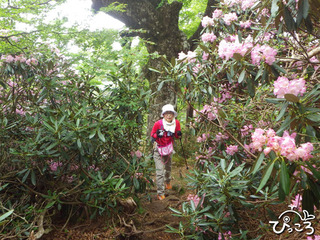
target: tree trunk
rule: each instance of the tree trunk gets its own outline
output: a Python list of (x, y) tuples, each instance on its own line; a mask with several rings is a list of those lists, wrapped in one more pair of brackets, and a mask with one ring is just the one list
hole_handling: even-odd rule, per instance
[[(195, 45), (194, 39), (198, 39), (201, 29), (201, 24), (195, 34), (188, 40), (186, 36), (179, 28), (178, 22), (179, 18), (179, 13), (182, 7), (183, 3), (174, 1), (170, 5), (166, 1), (161, 5), (162, 0), (92, 0), (93, 3), (92, 8), (98, 10), (102, 7), (106, 7), (116, 2), (122, 4), (126, 4), (126, 12), (108, 12), (108, 14), (121, 21), (128, 27), (132, 29), (142, 29), (145, 31), (137, 34), (142, 38), (155, 44), (145, 44), (149, 53), (156, 53), (166, 56), (168, 60), (170, 60), (177, 57), (179, 52), (194, 49)], [(163, 63), (160, 58), (150, 58), (150, 59), (146, 67), (146, 77), (149, 81), (152, 93), (156, 93), (152, 99), (151, 98), (148, 120), (148, 137), (155, 121), (160, 118), (161, 109), (163, 105), (170, 103), (176, 106), (176, 86), (173, 84), (164, 84), (161, 90), (157, 93), (160, 78), (159, 74), (149, 70), (149, 68), (160, 69)], [(212, 10), (211, 6), (214, 4), (215, 0), (208, 0), (208, 5), (205, 14), (208, 15)]]

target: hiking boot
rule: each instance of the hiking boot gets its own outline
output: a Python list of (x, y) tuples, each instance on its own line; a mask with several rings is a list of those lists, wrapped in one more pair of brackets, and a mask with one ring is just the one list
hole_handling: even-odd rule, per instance
[(168, 183), (166, 183), (165, 188), (169, 190), (173, 189), (172, 188), (172, 186), (170, 182)]
[(164, 200), (165, 199), (165, 195), (157, 195), (158, 200)]

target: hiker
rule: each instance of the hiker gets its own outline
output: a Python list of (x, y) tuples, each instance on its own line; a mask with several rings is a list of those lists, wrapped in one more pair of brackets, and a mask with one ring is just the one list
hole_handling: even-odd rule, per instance
[(157, 196), (158, 199), (161, 200), (165, 199), (165, 189), (172, 190), (171, 179), (171, 165), (173, 150), (173, 144), (174, 138), (181, 138), (182, 135), (180, 126), (180, 122), (176, 119), (177, 113), (174, 109), (173, 105), (167, 104), (162, 107), (162, 111), (161, 115), (162, 119), (158, 120), (154, 125), (151, 132), (152, 142), (154, 143), (153, 152), (153, 157), (155, 162), (156, 170)]

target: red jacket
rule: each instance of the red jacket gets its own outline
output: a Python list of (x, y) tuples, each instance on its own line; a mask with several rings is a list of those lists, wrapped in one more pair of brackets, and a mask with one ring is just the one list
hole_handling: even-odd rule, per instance
[(181, 131), (180, 122), (176, 119), (175, 118), (176, 124), (176, 126), (174, 135), (172, 136), (167, 136), (167, 132), (165, 132), (163, 137), (162, 138), (158, 138), (157, 135), (157, 130), (164, 130), (163, 124), (162, 123), (162, 119), (158, 121), (157, 121), (154, 125), (151, 132), (151, 137), (155, 139), (159, 146), (165, 146), (173, 142), (173, 136), (176, 138), (180, 138), (179, 137), (177, 134), (178, 131)]

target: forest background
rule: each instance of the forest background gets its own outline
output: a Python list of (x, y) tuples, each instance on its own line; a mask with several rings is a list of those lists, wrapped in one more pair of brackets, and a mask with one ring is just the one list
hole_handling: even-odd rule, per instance
[[(14, 1), (1, 1), (1, 53), (0, 173), (0, 217), (1, 237), (28, 238), (32, 232), (39, 239), (57, 216), (67, 216), (65, 221), (87, 215), (94, 219), (103, 214), (113, 216), (122, 211), (120, 200), (132, 197), (139, 203), (138, 194), (146, 191), (152, 184), (151, 174), (152, 168), (148, 132), (152, 121), (158, 117), (162, 104), (170, 102), (176, 105), (182, 122), (188, 157), (195, 166), (188, 183), (197, 192), (193, 199), (183, 203), (180, 209), (172, 209), (173, 213), (185, 219), (178, 229), (168, 228), (183, 239), (209, 239), (220, 238), (247, 239), (252, 233), (236, 224), (242, 219), (237, 213), (241, 209), (262, 209), (274, 220), (273, 205), (283, 203), (291, 204), (300, 211), (304, 210), (316, 215), (320, 198), (319, 145), (320, 132), (319, 83), (319, 16), (320, 4), (319, 0), (211, 1), (200, 0), (188, 1), (93, 1), (93, 9), (105, 12), (124, 21), (127, 27), (120, 31), (80, 29), (77, 25), (66, 27), (67, 18), (43, 22), (44, 16), (63, 1), (42, 1), (18, 0)], [(257, 235), (262, 236), (273, 228), (261, 223)], [(33, 26), (31, 31), (20, 31), (16, 28), (21, 22)], [(116, 51), (112, 46), (114, 42), (119, 42), (122, 48)], [(78, 52), (70, 52), (70, 46), (78, 48)], [(138, 44), (131, 44), (138, 37)]]

